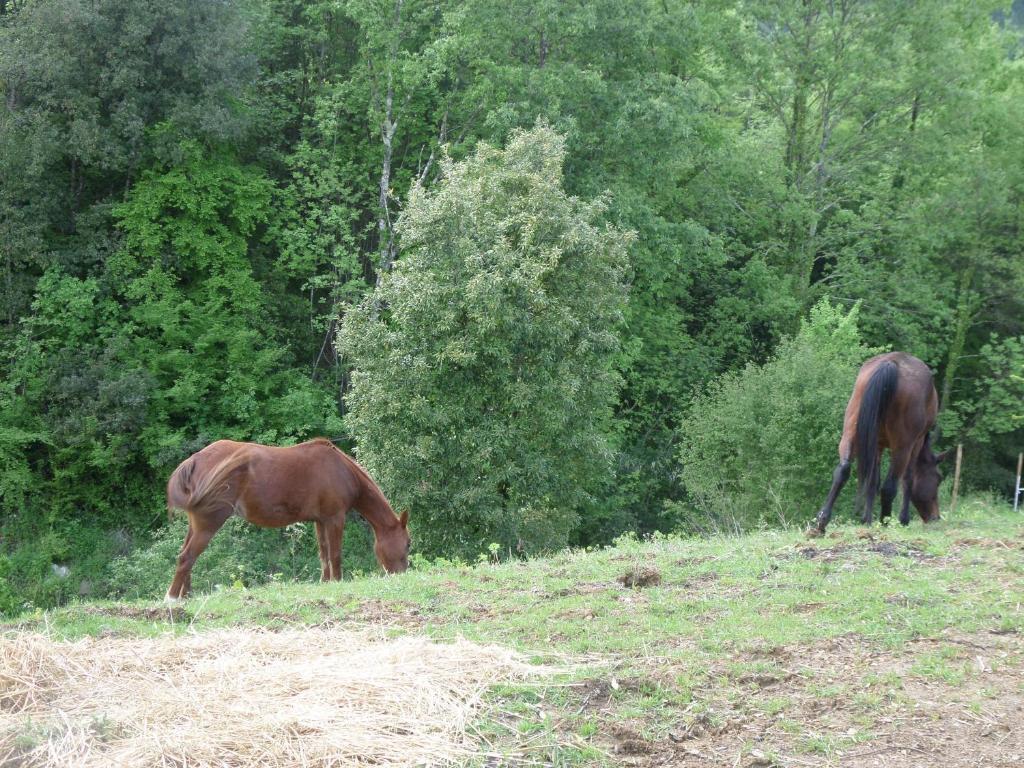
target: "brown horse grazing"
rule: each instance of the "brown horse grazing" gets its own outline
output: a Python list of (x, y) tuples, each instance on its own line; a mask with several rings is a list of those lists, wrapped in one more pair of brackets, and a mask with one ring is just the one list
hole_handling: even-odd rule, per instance
[(178, 508), (188, 513), (189, 525), (167, 600), (183, 598), (190, 592), (192, 565), (221, 527), (233, 513), (261, 527), (282, 527), (296, 522), (315, 521), (323, 580), (341, 579), (341, 546), (347, 510), (355, 507), (375, 530), (375, 554), (383, 569), (393, 574), (407, 569), (410, 544), (407, 511), (397, 517), (379, 488), (362, 467), (324, 438), (289, 447), (276, 447), (225, 440), (216, 441), (182, 462), (170, 476), (166, 493), (169, 514)]
[(925, 523), (939, 518), (937, 495), (941, 476), (937, 467), (948, 453), (936, 455), (931, 450), (929, 433), (935, 422), (938, 400), (930, 369), (918, 358), (902, 352), (892, 352), (871, 358), (860, 369), (845, 414), (843, 434), (839, 444), (839, 464), (834, 472), (832, 487), (810, 533), (821, 535), (829, 522), (837, 496), (850, 475), (852, 452), (856, 452), (858, 468), (858, 497), (863, 503), (862, 521), (870, 525), (883, 448), (890, 450), (890, 470), (881, 488), (881, 521), (886, 522), (890, 514), (898, 483), (902, 479), (903, 499), (899, 519), (902, 525), (909, 525), (909, 505), (912, 501)]

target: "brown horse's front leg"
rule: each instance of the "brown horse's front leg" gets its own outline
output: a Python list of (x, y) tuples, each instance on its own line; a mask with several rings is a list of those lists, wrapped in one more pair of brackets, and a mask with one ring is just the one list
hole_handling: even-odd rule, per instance
[(903, 496), (899, 519), (904, 526), (909, 523), (910, 484), (911, 468), (911, 458), (919, 447), (915, 444), (914, 448), (899, 450), (895, 452), (890, 451), (890, 469), (881, 491), (882, 510), (880, 519), (884, 520), (891, 512), (891, 507), (896, 495), (897, 485), (902, 480), (903, 490)]
[(324, 521), (325, 538), (327, 545), (327, 551), (330, 568), (330, 580), (341, 580), (342, 575), (341, 551), (345, 522), (344, 512), (333, 516)]

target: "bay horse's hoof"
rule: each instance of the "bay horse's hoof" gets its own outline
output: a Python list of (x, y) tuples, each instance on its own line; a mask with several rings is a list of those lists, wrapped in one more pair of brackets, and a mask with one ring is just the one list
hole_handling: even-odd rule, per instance
[(806, 529), (805, 534), (808, 538), (818, 538), (824, 535), (824, 531), (819, 528), (815, 525), (812, 525)]
[(174, 597), (167, 593), (164, 599), (164, 603), (167, 605), (174, 605), (182, 602), (183, 598)]

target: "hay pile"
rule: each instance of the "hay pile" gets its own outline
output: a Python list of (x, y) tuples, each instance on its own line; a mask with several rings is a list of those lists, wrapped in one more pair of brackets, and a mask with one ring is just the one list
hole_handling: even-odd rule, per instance
[(465, 732), (487, 688), (495, 683), (534, 678), (542, 671), (506, 648), (468, 643), (438, 644), (420, 637), (376, 641), (362, 634), (326, 629), (281, 632), (229, 630), (176, 638), (89, 638), (74, 642), (54, 642), (42, 635), (20, 634), (0, 638), (0, 765), (39, 766), (361, 766), (443, 765), (472, 755), (475, 746)]

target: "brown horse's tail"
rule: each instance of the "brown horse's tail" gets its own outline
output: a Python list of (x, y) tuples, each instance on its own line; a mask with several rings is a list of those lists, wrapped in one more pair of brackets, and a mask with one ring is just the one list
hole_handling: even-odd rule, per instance
[(878, 443), (880, 427), (896, 389), (898, 381), (898, 367), (894, 362), (886, 360), (880, 363), (869, 379), (861, 397), (856, 426), (856, 451), (858, 470), (858, 495), (859, 499), (873, 498), (879, 475), (879, 458)]
[(249, 459), (248, 451), (243, 447), (219, 462), (208, 473), (197, 473), (195, 457), (191, 457), (178, 466), (169, 479), (167, 493), (168, 517), (172, 517), (175, 510), (180, 509), (202, 516), (211, 512), (217, 507), (225, 503), (232, 503), (237, 496), (237, 488), (233, 494), (227, 479), (232, 472), (247, 463)]
[(191, 493), (191, 486), (192, 476), (195, 470), (195, 460), (193, 456), (180, 463), (170, 477), (167, 486), (167, 505), (168, 521), (172, 521), (176, 511), (184, 508)]

